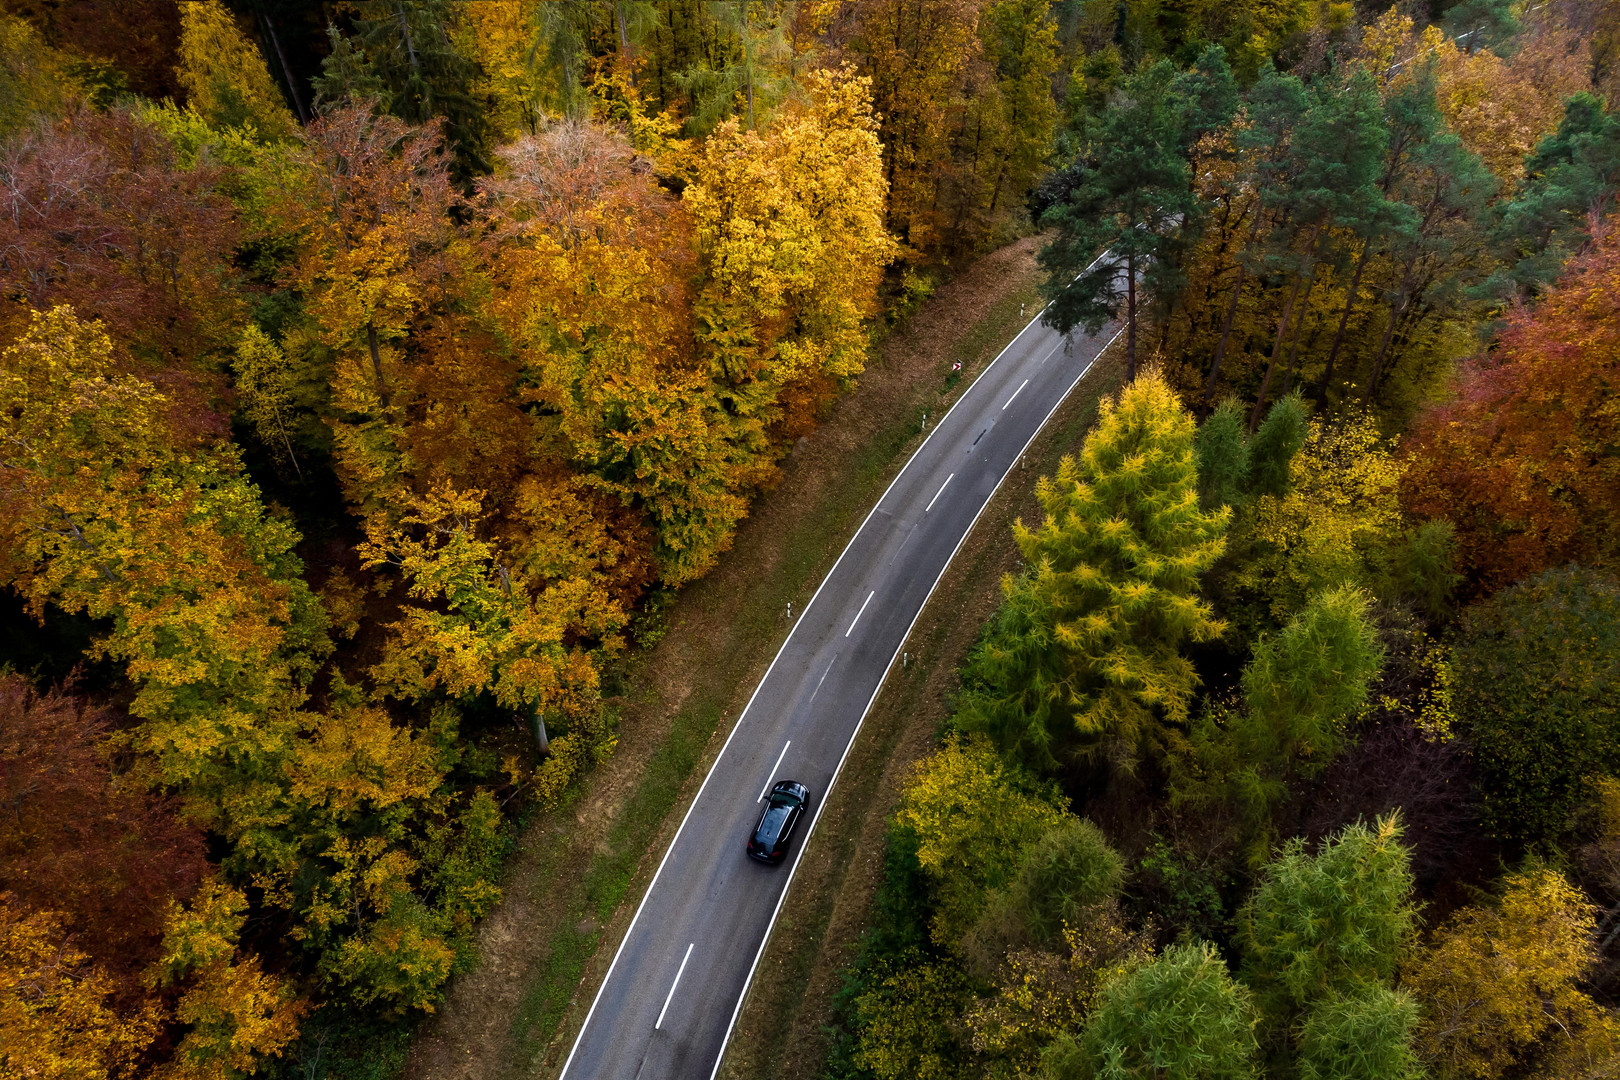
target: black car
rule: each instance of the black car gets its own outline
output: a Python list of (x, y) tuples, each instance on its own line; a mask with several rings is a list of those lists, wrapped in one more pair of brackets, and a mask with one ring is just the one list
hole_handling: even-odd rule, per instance
[(796, 781), (784, 780), (774, 784), (764, 808), (747, 844), (747, 853), (750, 857), (772, 864), (779, 863), (784, 857), (795, 828), (808, 807), (809, 792), (806, 786)]

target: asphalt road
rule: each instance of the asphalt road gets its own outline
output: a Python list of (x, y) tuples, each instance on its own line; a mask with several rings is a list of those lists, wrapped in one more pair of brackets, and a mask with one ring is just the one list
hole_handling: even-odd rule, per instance
[[(736, 723), (667, 850), (617, 952), (561, 1074), (571, 1080), (705, 1080), (714, 1076), (749, 982), (819, 812), (874, 698), (928, 597), (983, 508), (1045, 422), (1116, 333), (1112, 326), (1094, 338), (1075, 333), (1068, 342), (1036, 317), (957, 401), (891, 483), (807, 605)], [(755, 863), (743, 853), (764, 792), (775, 779), (799, 779), (812, 791), (811, 807), (788, 860), (777, 868)]]

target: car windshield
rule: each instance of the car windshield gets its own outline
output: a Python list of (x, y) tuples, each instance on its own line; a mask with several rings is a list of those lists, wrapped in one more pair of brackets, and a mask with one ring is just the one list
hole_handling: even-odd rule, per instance
[(801, 800), (790, 792), (784, 791), (777, 791), (772, 794), (770, 802), (772, 807), (790, 807), (799, 805)]

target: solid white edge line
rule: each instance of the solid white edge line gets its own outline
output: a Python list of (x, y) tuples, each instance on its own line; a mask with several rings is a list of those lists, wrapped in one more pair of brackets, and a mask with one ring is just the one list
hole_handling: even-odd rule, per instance
[[(984, 379), (999, 361), (1029, 329), (1040, 322), (1047, 305), (1043, 305), (1032, 320), (1026, 324), (956, 400), (890, 482), (849, 540), (832, 567), (823, 578), (762, 677), (711, 765), (697, 793), (688, 807), (646, 890), (643, 895), (586, 1014), (558, 1078), (563, 1080), (609, 980), (641, 914), (687, 822), (730, 743), (777, 662), (785, 651), (798, 627), (825, 586), (890, 492), (955, 410)], [(1093, 261), (1088, 270), (1107, 255), (1106, 250)]]
[(775, 775), (791, 744), (791, 740), (787, 740), (778, 758), (772, 767), (766, 778), (765, 784), (758, 799), (756, 799), (756, 803), (763, 800), (771, 785), (771, 782)]
[(1002, 407), (1002, 412), (1006, 409), (1028, 384), (1029, 379), (1025, 379), (1024, 381)]
[(936, 502), (954, 476), (954, 472), (949, 475), (936, 494), (930, 501), (925, 509), (925, 514), (931, 511), (932, 507)]
[(689, 943), (688, 947), (667, 996), (655, 1025), (655, 1030), (660, 1030), (661, 1026), (678, 985), (691, 954), (695, 943)]
[(868, 596), (857, 613), (849, 628), (846, 631), (844, 637), (848, 638), (857, 624), (872, 599), (875, 595), (875, 589)]
[[(974, 518), (940, 571), (896, 649), (869, 701), (843, 753), (796, 854), (773, 913), (736, 1004), (709, 1080), (715, 1080), (744, 1001), (799, 864), (819, 822), (821, 809), (827, 804), (847, 757), (872, 706), (886, 681), (887, 675), (909, 636), (956, 555), (1006, 478), (1014, 470), (1009, 467), (976, 513)], [(1014, 458), (1014, 462), (1021, 458), (1058, 409), (1089, 372), (1095, 363), (1123, 332), (1122, 327), (1098, 352), (1060, 397)]]

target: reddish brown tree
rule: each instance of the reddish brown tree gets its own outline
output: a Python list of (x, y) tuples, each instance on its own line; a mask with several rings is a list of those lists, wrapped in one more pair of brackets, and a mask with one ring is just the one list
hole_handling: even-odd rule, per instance
[(0, 289), (19, 304), (8, 305), (3, 318), (17, 330), (27, 321), (26, 304), (42, 311), (58, 303), (71, 303), (82, 315), (100, 317), (115, 340), (152, 359), (189, 361), (234, 341), (231, 327), (239, 308), (231, 277), (231, 258), (240, 234), (232, 204), (214, 190), (221, 171), (206, 167), (180, 169), (172, 143), (161, 132), (125, 109), (101, 113), (83, 112), (17, 140), (0, 151)]
[(76, 943), (111, 971), (132, 977), (156, 956), (169, 899), (190, 897), (204, 870), (202, 833), (177, 819), (172, 805), (140, 785), (114, 774), (104, 748), (108, 717), (60, 690), (37, 694), (21, 676), (0, 677), (0, 894), (9, 893), (26, 908), (61, 912)]
[(155, 100), (183, 96), (174, 71), (181, 26), (179, 5), (170, 0), (6, 0), (5, 8), (34, 24), (54, 48), (63, 49), (95, 63), (109, 63), (126, 80), (128, 89)]
[(1571, 262), (1557, 287), (1533, 307), (1514, 311), (1490, 352), (1464, 366), (1458, 377), (1454, 401), (1427, 411), (1417, 422), (1401, 492), (1406, 510), (1422, 517), (1446, 517), (1455, 524), (1459, 555), (1486, 592), (1566, 562), (1604, 563), (1620, 554), (1620, 347), (1620, 245), (1612, 218), (1606, 233), (1589, 253)]

